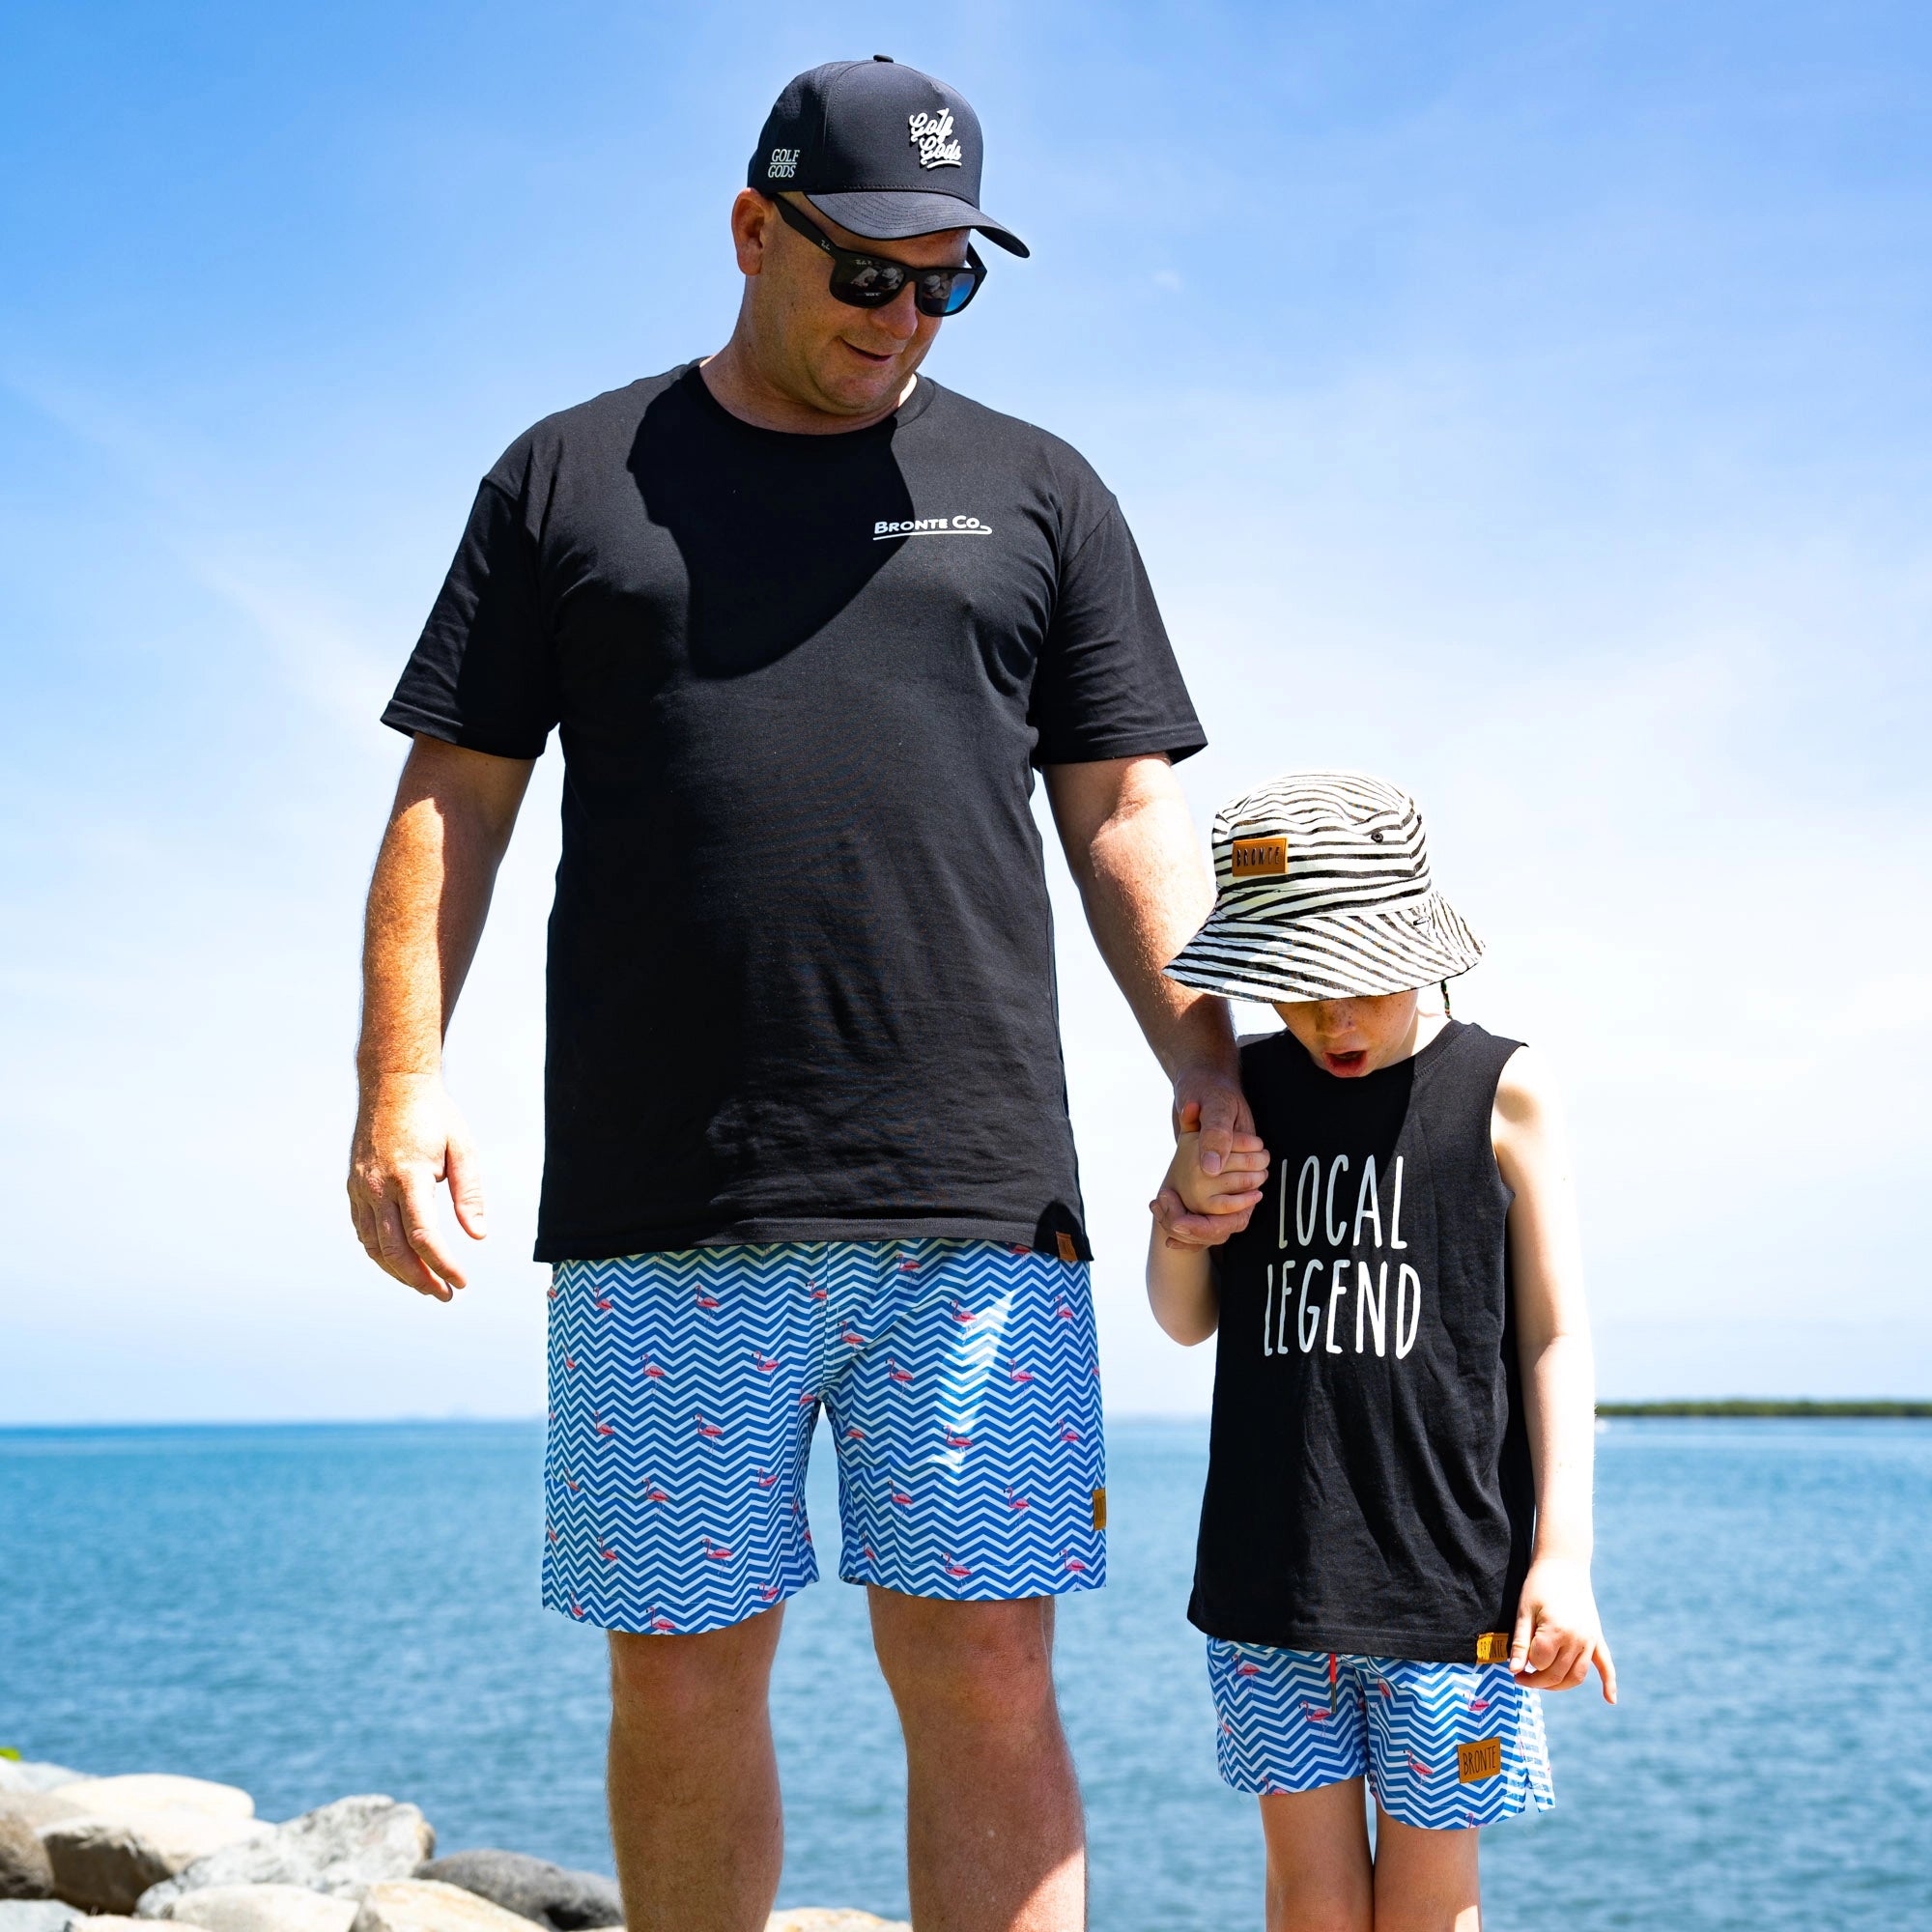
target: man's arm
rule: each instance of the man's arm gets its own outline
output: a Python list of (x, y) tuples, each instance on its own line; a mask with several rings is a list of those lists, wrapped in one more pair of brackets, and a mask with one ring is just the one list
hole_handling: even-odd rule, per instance
[(361, 1033), (356, 1055), (359, 1101), (347, 1187), (357, 1238), (380, 1267), (421, 1293), (446, 1301), (467, 1280), (436, 1222), (435, 1186), (447, 1180), (458, 1221), (472, 1239), (484, 1236), (484, 1202), (473, 1151), (441, 1081), (442, 1039), (483, 929), (496, 879), (534, 762), (468, 751), (418, 734), (406, 761), (372, 879), (366, 913)]
[(1520, 1595), (1510, 1656), (1510, 1665), (1526, 1688), (1563, 1690), (1583, 1682), (1594, 1661), (1606, 1701), (1616, 1702), (1615, 1669), (1603, 1634), (1590, 1580), (1595, 1409), (1592, 1350), (1582, 1288), (1581, 1248), (1570, 1168), (1548, 1078), (1540, 1061), (1524, 1048), (1511, 1058), (1498, 1084), (1492, 1134), (1499, 1172), (1516, 1196), (1507, 1220), (1525, 1415), (1535, 1477), (1537, 1515), (1531, 1565)]
[(1203, 923), (1214, 899), (1183, 795), (1167, 757), (1150, 756), (1048, 765), (1044, 777), (1057, 828), (1097, 945), (1173, 1088), (1175, 1130), (1199, 1130), (1202, 1171), (1213, 1176), (1237, 1166), (1256, 1174), (1252, 1191), (1217, 1197), (1212, 1214), (1187, 1213), (1177, 1197), (1161, 1223), (1170, 1236), (1212, 1244), (1243, 1227), (1256, 1205), (1268, 1158), (1254, 1137), (1252, 1116), (1240, 1090), (1237, 1050), (1226, 1003), (1180, 985), (1161, 971)]

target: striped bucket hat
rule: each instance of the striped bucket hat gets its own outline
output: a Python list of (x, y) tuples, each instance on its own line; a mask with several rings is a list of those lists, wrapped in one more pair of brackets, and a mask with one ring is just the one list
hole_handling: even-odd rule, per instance
[(1409, 795), (1379, 780), (1350, 772), (1290, 773), (1224, 807), (1216, 815), (1212, 837), (1217, 900), (1206, 923), (1165, 971), (1185, 985), (1225, 996), (1272, 1003), (1385, 995), (1439, 982), (1468, 970), (1481, 956), (1481, 944), (1434, 886), (1420, 813)]

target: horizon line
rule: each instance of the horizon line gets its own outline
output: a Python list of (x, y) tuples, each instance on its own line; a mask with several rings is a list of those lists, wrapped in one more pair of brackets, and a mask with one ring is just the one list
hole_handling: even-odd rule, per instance
[[(1932, 1419), (1932, 1397), (1875, 1396), (1856, 1397), (1730, 1396), (1600, 1400), (1595, 1411), (1600, 1418), (1765, 1419), (1816, 1417), (1820, 1419)], [(542, 1426), (547, 1418), (539, 1412), (399, 1414), (363, 1416), (91, 1419), (0, 1421), (0, 1436), (67, 1432), (98, 1432), (338, 1429), (367, 1428)], [(1121, 1425), (1207, 1423), (1208, 1409), (1123, 1412), (1111, 1419)]]

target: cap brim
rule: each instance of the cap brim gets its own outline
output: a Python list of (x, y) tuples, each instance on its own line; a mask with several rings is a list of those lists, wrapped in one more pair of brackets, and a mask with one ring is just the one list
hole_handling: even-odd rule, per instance
[(1382, 996), (1433, 984), (1470, 970), (1482, 956), (1481, 943), (1444, 899), (1435, 894), (1412, 905), (1371, 912), (1329, 912), (1279, 923), (1215, 914), (1165, 969), (1167, 976), (1199, 990), (1263, 1003), (1318, 1001)]
[(958, 228), (973, 228), (1001, 247), (1024, 259), (1031, 253), (1025, 243), (964, 198), (936, 192), (902, 190), (856, 190), (804, 195), (806, 202), (855, 235), (877, 241), (900, 240)]

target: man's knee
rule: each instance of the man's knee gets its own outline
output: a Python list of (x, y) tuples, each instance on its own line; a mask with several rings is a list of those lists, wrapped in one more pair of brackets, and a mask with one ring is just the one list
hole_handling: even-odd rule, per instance
[(874, 1588), (872, 1598), (874, 1642), (880, 1664), (901, 1712), (980, 1723), (1029, 1720), (1055, 1702), (1051, 1660), (1051, 1599), (968, 1604), (906, 1597)]
[(691, 1635), (660, 1635), (609, 1632), (613, 1719), (621, 1724), (665, 1729), (715, 1722), (725, 1717), (764, 1707), (777, 1634), (778, 1612), (766, 1612), (724, 1630)]

